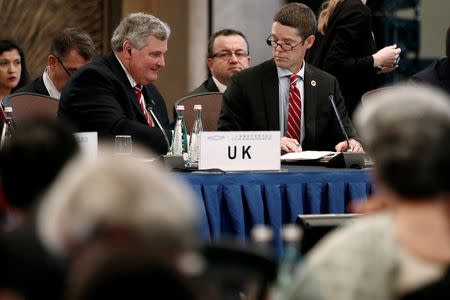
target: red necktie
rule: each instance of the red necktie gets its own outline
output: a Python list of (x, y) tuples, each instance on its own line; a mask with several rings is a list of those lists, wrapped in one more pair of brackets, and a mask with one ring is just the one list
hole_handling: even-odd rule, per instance
[(302, 106), (301, 101), (300, 92), (296, 85), (297, 81), (301, 77), (297, 75), (290, 75), (290, 86), (288, 102), (289, 102), (288, 113), (288, 118), (286, 134), (288, 138), (296, 139), (300, 144), (301, 126), (301, 116)]
[(142, 86), (140, 85), (136, 85), (134, 88), (136, 95), (136, 97), (139, 102), (141, 108), (147, 121), (151, 128), (152, 126), (153, 128), (154, 124), (153, 121), (149, 115), (148, 111), (146, 110), (142, 93)]

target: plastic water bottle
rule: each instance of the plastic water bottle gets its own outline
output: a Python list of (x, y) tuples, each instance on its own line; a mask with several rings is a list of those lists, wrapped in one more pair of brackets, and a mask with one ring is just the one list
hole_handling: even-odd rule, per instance
[(2, 130), (0, 142), (0, 148), (3, 148), (8, 142), (12, 136), (15, 130), (12, 119), (13, 110), (12, 107), (5, 107), (4, 110), (5, 119)]
[(173, 138), (172, 143), (172, 154), (175, 155), (183, 155), (183, 154), (188, 152), (187, 136), (187, 132), (185, 123), (184, 118), (184, 112), (185, 108), (184, 105), (177, 105), (176, 109), (177, 115), (177, 119), (175, 125)]
[(274, 295), (274, 299), (283, 299), (283, 293), (292, 282), (295, 271), (298, 264), (300, 260), (300, 242), (303, 235), (303, 231), (298, 225), (294, 224), (288, 224), (282, 227), (282, 235), (284, 246), (284, 252), (280, 261), (277, 279), (276, 287)]
[(194, 121), (190, 137), (189, 146), (189, 161), (192, 166), (198, 165), (200, 154), (200, 137), (202, 130), (203, 132), (202, 116), (201, 118), (202, 105), (196, 104), (194, 107), (195, 118)]

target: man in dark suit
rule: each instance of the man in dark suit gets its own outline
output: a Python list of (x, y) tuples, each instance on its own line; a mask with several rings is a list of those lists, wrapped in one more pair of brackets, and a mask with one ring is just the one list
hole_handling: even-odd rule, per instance
[(189, 93), (190, 95), (208, 92), (224, 92), (232, 75), (244, 69), (248, 68), (251, 62), (251, 59), (249, 55), (249, 45), (246, 38), (242, 32), (232, 29), (222, 29), (222, 30), (215, 32), (210, 38), (208, 42), (208, 57), (207, 62), (209, 71), (211, 72), (211, 76), (198, 87)]
[(45, 69), (42, 75), (15, 92), (30, 92), (50, 96), (56, 99), (59, 99), (62, 91), (71, 74), (84, 65), (91, 61), (95, 54), (95, 45), (92, 39), (88, 33), (78, 28), (66, 28), (57, 34), (52, 42), (48, 59), (48, 65)]
[(446, 57), (441, 59), (434, 62), (423, 70), (412, 76), (411, 80), (415, 82), (422, 82), (440, 88), (450, 94), (450, 66), (449, 62), (450, 56), (450, 27), (448, 27), (446, 35)]
[(71, 77), (62, 94), (57, 117), (67, 119), (76, 125), (78, 131), (97, 131), (100, 137), (113, 137), (117, 135), (131, 135), (133, 140), (151, 149), (158, 154), (165, 154), (168, 150), (167, 136), (170, 132), (165, 133), (158, 125), (167, 126), (169, 122), (165, 103), (157, 88), (151, 83), (157, 80), (159, 69), (165, 66), (164, 56), (167, 51), (167, 44), (170, 33), (170, 29), (168, 25), (152, 15), (141, 13), (136, 13), (124, 18), (114, 32), (111, 40), (112, 52), (103, 56), (82, 68)]
[[(362, 151), (362, 147), (359, 142), (353, 139), (355, 132), (345, 108), (344, 102), (336, 79), (329, 74), (304, 63), (305, 52), (313, 45), (316, 26), (316, 19), (310, 8), (303, 4), (293, 3), (284, 6), (274, 17), (272, 25), (272, 32), (266, 42), (273, 48), (273, 59), (238, 73), (233, 76), (224, 96), (221, 114), (218, 124), (219, 130), (280, 130), (282, 135), (281, 144), (281, 152), (297, 152), (303, 150), (313, 150), (346, 151), (350, 149), (354, 151)], [(340, 128), (339, 123), (330, 100), (330, 96), (334, 98), (339, 115), (350, 138), (347, 144)]]

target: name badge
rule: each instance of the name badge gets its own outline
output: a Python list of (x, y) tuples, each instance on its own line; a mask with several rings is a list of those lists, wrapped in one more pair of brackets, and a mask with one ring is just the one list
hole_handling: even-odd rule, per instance
[(218, 168), (227, 171), (264, 170), (280, 170), (280, 131), (237, 131), (221, 132), (209, 131), (201, 133), (199, 169), (207, 169)]
[(83, 154), (87, 155), (90, 158), (95, 158), (97, 157), (98, 149), (98, 137), (97, 132), (78, 132), (74, 134), (80, 148)]

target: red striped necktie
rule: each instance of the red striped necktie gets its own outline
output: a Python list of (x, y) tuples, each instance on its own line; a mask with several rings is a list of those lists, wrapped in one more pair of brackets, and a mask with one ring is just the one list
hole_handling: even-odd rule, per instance
[(301, 78), (297, 75), (290, 75), (290, 85), (288, 103), (289, 101), (288, 114), (288, 118), (286, 134), (288, 138), (296, 139), (300, 144), (301, 132), (301, 118), (302, 106), (300, 92), (296, 85), (298, 80)]
[(136, 85), (134, 88), (135, 94), (136, 92), (136, 97), (139, 102), (140, 106), (147, 121), (150, 126), (151, 127), (155, 126), (154, 125), (153, 121), (145, 107), (144, 100), (142, 93), (142, 85)]

